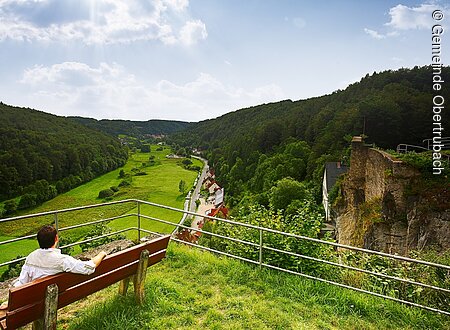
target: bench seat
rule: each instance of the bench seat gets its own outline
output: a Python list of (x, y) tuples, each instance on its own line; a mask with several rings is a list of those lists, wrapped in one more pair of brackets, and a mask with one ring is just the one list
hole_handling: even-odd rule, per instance
[[(122, 280), (119, 293), (125, 294), (130, 277), (134, 276), (135, 292), (141, 290), (143, 296), (143, 281), (145, 277), (145, 272), (147, 267), (157, 263), (165, 257), (166, 251), (170, 236), (168, 235), (156, 239), (107, 256), (91, 275), (85, 275), (69, 273), (61, 273), (41, 278), (16, 288), (11, 288), (9, 292), (8, 308), (6, 314), (0, 322), (0, 328), (5, 329), (14, 329), (43, 318), (46, 307), (45, 298), (49, 288), (54, 284), (57, 288), (57, 309), (64, 307), (93, 293)], [(139, 287), (136, 278), (139, 266), (144, 263), (144, 274)], [(143, 260), (144, 251), (147, 257)]]

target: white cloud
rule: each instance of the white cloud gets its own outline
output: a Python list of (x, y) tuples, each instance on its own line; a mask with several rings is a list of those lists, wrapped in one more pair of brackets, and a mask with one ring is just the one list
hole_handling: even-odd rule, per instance
[(404, 5), (399, 4), (389, 10), (390, 22), (384, 25), (400, 30), (421, 29), (430, 29), (433, 25), (432, 13), (438, 6), (431, 4), (422, 4), (417, 7), (408, 7)]
[(260, 86), (249, 90), (225, 85), (214, 77), (206, 73), (202, 73), (194, 80), (181, 85), (165, 80), (161, 81), (154, 85), (148, 86), (138, 80), (134, 75), (127, 72), (125, 68), (115, 63), (111, 64), (102, 63), (96, 68), (83, 63), (73, 62), (65, 62), (47, 67), (43, 66), (36, 66), (25, 71), (21, 81), (27, 88), (28, 101), (36, 107), (42, 110), (65, 115), (76, 115), (100, 118), (115, 118), (141, 120), (145, 120), (157, 118), (193, 121), (215, 117), (227, 112), (252, 105), (283, 99), (284, 95), (280, 87), (273, 85)]
[(194, 44), (199, 40), (201, 40), (206, 39), (207, 35), (206, 27), (204, 23), (202, 21), (198, 20), (193, 20), (195, 21), (188, 21), (182, 28), (180, 32), (180, 36), (179, 39), (182, 43), (186, 45), (190, 45)]
[(440, 6), (436, 3), (425, 3), (419, 5), (416, 7), (410, 7), (400, 4), (389, 9), (389, 13), (390, 21), (383, 25), (388, 28), (388, 32), (384, 34), (372, 29), (364, 28), (364, 32), (371, 36), (373, 38), (379, 40), (391, 37), (399, 36), (402, 31), (413, 30), (431, 29), (431, 27), (437, 23), (433, 21), (432, 12), (437, 9), (441, 9), (445, 14), (450, 13), (447, 6)]
[(363, 30), (372, 37), (376, 39), (382, 39), (386, 38), (386, 36), (381, 34), (376, 31), (366, 28)]
[(3, 0), (0, 4), (0, 40), (9, 39), (24, 41), (50, 41), (55, 42), (80, 41), (87, 44), (126, 43), (142, 40), (145, 41), (158, 40), (166, 44), (174, 44), (178, 43), (189, 45), (206, 38), (207, 34), (205, 25), (200, 19), (192, 20), (187, 11), (189, 3), (187, 0), (154, 0), (150, 1), (128, 0), (64, 0), (42, 0), (38, 1), (30, 0), (15, 1), (11, 0)]

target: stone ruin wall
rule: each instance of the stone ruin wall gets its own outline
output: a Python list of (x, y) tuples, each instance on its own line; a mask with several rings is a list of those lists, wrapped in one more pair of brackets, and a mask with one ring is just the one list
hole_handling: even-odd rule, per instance
[[(339, 243), (361, 247), (390, 253), (407, 254), (409, 250), (421, 249), (432, 245), (441, 251), (450, 249), (450, 209), (431, 210), (429, 206), (429, 201), (417, 196), (408, 196), (407, 192), (408, 186), (413, 185), (420, 176), (419, 172), (382, 151), (365, 146), (361, 138), (357, 137), (352, 140), (352, 151), (350, 169), (342, 185), (341, 194), (334, 208), (336, 224), (336, 236)], [(435, 202), (441, 206), (448, 202), (450, 193), (448, 188), (443, 187)]]

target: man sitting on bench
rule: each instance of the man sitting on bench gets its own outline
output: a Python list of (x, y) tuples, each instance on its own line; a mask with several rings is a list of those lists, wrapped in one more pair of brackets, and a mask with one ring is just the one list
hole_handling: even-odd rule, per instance
[[(107, 254), (103, 251), (88, 261), (82, 261), (61, 253), (60, 249), (55, 248), (59, 241), (56, 229), (51, 226), (43, 226), (37, 234), (37, 238), (40, 248), (29, 254), (22, 268), (19, 278), (12, 285), (16, 287), (32, 281), (39, 278), (63, 272), (68, 272), (89, 275), (93, 273), (95, 269), (101, 262)], [(0, 309), (7, 309), (7, 301), (0, 305)]]

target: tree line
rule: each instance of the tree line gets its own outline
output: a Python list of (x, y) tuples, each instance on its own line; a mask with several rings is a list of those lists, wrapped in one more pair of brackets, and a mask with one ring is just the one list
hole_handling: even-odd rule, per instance
[[(229, 113), (215, 119), (203, 121), (192, 125), (186, 130), (171, 136), (170, 143), (200, 149), (215, 169), (217, 178), (225, 187), (231, 201), (242, 201), (247, 195), (258, 196), (262, 203), (268, 206), (268, 193), (278, 180), (288, 177), (300, 182), (305, 180), (315, 191), (316, 200), (320, 200), (320, 187), (323, 165), (327, 161), (336, 161), (348, 158), (348, 147), (351, 136), (363, 134), (367, 136), (366, 142), (388, 149), (395, 149), (398, 143), (421, 144), (423, 139), (430, 138), (432, 133), (432, 104), (433, 92), (431, 86), (432, 68), (428, 66), (392, 71), (390, 70), (365, 76), (358, 82), (328, 95), (294, 102), (290, 100), (256, 106)], [(450, 80), (450, 67), (443, 67), (442, 72), (443, 79)], [(442, 123), (446, 130), (450, 129), (450, 116), (443, 116)], [(450, 99), (450, 90), (442, 91), (442, 96), (446, 99)]]
[[(100, 132), (92, 130), (69, 119), (26, 108), (14, 107), (1, 103), (0, 108), (0, 169), (0, 200), (22, 196), (16, 207), (25, 208), (37, 205), (96, 177), (97, 176), (122, 166), (126, 163), (128, 152), (117, 139)], [(8, 202), (8, 210), (14, 209), (14, 202)]]

